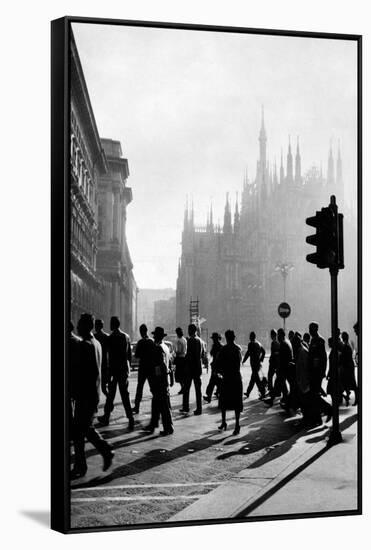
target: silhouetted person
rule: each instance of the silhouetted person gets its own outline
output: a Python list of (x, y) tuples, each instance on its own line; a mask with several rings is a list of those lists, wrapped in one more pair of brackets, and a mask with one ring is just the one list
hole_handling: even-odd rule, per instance
[(94, 445), (103, 458), (103, 471), (107, 470), (111, 464), (114, 454), (110, 446), (92, 426), (93, 419), (98, 407), (99, 399), (100, 372), (101, 364), (101, 345), (93, 336), (92, 331), (94, 324), (92, 314), (82, 314), (78, 323), (78, 332), (81, 338), (78, 344), (78, 362), (76, 375), (71, 390), (75, 405), (73, 422), (74, 426), (73, 430), (75, 454), (75, 463), (71, 474), (73, 478), (83, 477), (86, 473), (87, 467), (85, 452), (85, 438)]
[(147, 325), (143, 324), (139, 328), (141, 339), (137, 343), (135, 352), (135, 356), (139, 359), (137, 386), (135, 398), (135, 405), (133, 409), (133, 414), (138, 414), (143, 394), (143, 388), (145, 383), (148, 378), (149, 369), (151, 364), (151, 359), (153, 351), (153, 340), (148, 335)]
[(163, 436), (171, 435), (174, 431), (173, 426), (169, 393), (169, 383), (168, 379), (170, 360), (170, 353), (168, 347), (163, 342), (164, 337), (167, 336), (162, 327), (156, 327), (152, 334), (154, 338), (154, 343), (151, 349), (151, 362), (148, 369), (148, 376), (150, 387), (152, 394), (152, 401), (151, 420), (150, 424), (146, 430), (152, 433), (158, 426), (160, 415), (164, 429), (159, 434)]
[(327, 357), (324, 338), (318, 333), (318, 323), (312, 322), (309, 326), (309, 331), (311, 338), (309, 349), (309, 355), (313, 389), (321, 393), (322, 385), (322, 381), (326, 374)]
[(326, 373), (327, 355), (325, 345), (325, 340), (318, 332), (319, 324), (313, 321), (309, 326), (309, 332), (311, 336), (311, 340), (309, 348), (309, 357), (310, 385), (311, 391), (315, 400), (317, 416), (316, 421), (318, 424), (322, 423), (320, 415), (322, 413), (327, 415), (326, 421), (329, 421), (332, 417), (332, 408), (328, 402), (321, 396), (323, 392), (322, 387), (322, 381)]
[(120, 322), (118, 317), (113, 316), (110, 323), (111, 333), (108, 338), (107, 342), (108, 356), (108, 372), (109, 378), (108, 393), (104, 409), (104, 414), (97, 419), (104, 425), (109, 425), (110, 415), (114, 408), (114, 403), (117, 387), (118, 385), (126, 415), (129, 421), (129, 430), (134, 429), (134, 420), (130, 402), (128, 387), (129, 383), (128, 378), (130, 373), (131, 355), (131, 348), (129, 336), (120, 330)]
[(265, 350), (263, 346), (256, 339), (256, 334), (252, 331), (250, 334), (250, 341), (245, 355), (243, 359), (243, 363), (245, 363), (249, 357), (250, 359), (250, 364), (252, 372), (248, 386), (245, 395), (248, 398), (255, 384), (256, 384), (260, 393), (259, 398), (263, 398), (265, 394), (265, 386), (261, 377), (261, 371), (262, 363), (265, 357)]
[(309, 351), (308, 346), (302, 338), (300, 333), (296, 332), (293, 339), (293, 345), (295, 349), (295, 365), (296, 387), (298, 403), (301, 409), (303, 418), (303, 424), (308, 427), (311, 427), (314, 421), (312, 417), (312, 413), (314, 405), (310, 390), (309, 356)]
[(195, 324), (190, 324), (188, 327), (188, 332), (189, 336), (187, 340), (187, 349), (185, 365), (185, 379), (183, 395), (183, 406), (180, 412), (189, 413), (189, 394), (192, 382), (194, 383), (196, 398), (196, 409), (193, 414), (198, 415), (202, 414), (202, 401), (201, 384), (202, 364), (204, 353), (205, 352), (203, 343), (197, 334), (197, 328)]
[(359, 324), (357, 320), (356, 322), (353, 326), (353, 329), (357, 337), (357, 346), (355, 356), (355, 362), (358, 367), (358, 344), (359, 328)]
[(288, 338), (292, 346), (293, 346), (293, 341), (295, 334), (296, 333), (292, 330), (290, 330), (288, 334)]
[(344, 331), (342, 335), (343, 346), (341, 352), (341, 366), (343, 386), (347, 394), (349, 400), (349, 395), (352, 390), (355, 395), (355, 399), (353, 405), (358, 405), (358, 389), (355, 377), (355, 364), (353, 358), (353, 351), (351, 346), (349, 342), (349, 334)]
[[(278, 387), (282, 394), (281, 405), (285, 408), (290, 407), (290, 399), (291, 385), (295, 376), (293, 360), (293, 352), (291, 342), (286, 337), (284, 329), (280, 328), (278, 331), (277, 335), (280, 346), (279, 355), (280, 355), (279, 379)], [(286, 381), (289, 385), (289, 391), (288, 393)]]
[(102, 349), (102, 356), (101, 379), (101, 383), (102, 393), (107, 397), (108, 391), (108, 384), (109, 380), (108, 371), (108, 340), (109, 334), (103, 331), (104, 324), (101, 319), (95, 319), (95, 328), (94, 337), (98, 340), (101, 345)]
[(272, 329), (270, 334), (271, 338), (271, 351), (269, 360), (268, 375), (267, 381), (268, 383), (268, 389), (271, 399), (274, 393), (273, 389), (274, 387), (273, 382), (273, 378), (276, 374), (279, 368), (279, 349), (280, 345), (277, 339), (277, 331), (274, 329)]
[[(333, 345), (333, 340), (331, 336), (328, 340), (328, 345), (330, 349), (329, 358), (329, 366), (327, 376), (328, 383), (327, 384), (327, 394), (331, 396), (332, 402), (334, 404), (334, 395), (337, 390), (338, 403), (341, 403), (342, 391), (344, 387), (344, 383), (342, 374), (341, 361), (341, 350), (337, 349), (337, 362), (335, 362), (335, 357)], [(335, 382), (335, 366), (338, 371), (337, 387), (336, 389)]]
[(243, 390), (242, 379), (240, 370), (242, 357), (240, 346), (235, 344), (235, 335), (233, 330), (227, 330), (225, 333), (226, 344), (221, 349), (217, 357), (217, 370), (221, 378), (220, 389), (220, 397), (219, 401), (221, 410), (222, 422), (218, 429), (223, 430), (227, 430), (226, 417), (226, 410), (235, 410), (235, 427), (233, 435), (238, 435), (240, 431), (240, 423), (239, 425), (240, 414), (243, 409)]
[(180, 384), (180, 390), (177, 394), (182, 394), (184, 390), (185, 376), (185, 366), (187, 347), (187, 341), (184, 336), (182, 327), (176, 328), (177, 340), (176, 338), (174, 353), (175, 351), (175, 357), (174, 361), (175, 365), (175, 381)]
[(307, 332), (305, 332), (303, 336), (303, 340), (304, 342), (308, 347), (309, 348), (311, 338), (309, 333)]
[(217, 358), (222, 348), (221, 339), (222, 338), (220, 334), (216, 332), (213, 332), (211, 338), (213, 342), (210, 353), (212, 359), (211, 364), (211, 373), (208, 385), (207, 386), (204, 398), (206, 402), (210, 403), (214, 389), (215, 387), (219, 396), (220, 390), (220, 378), (217, 371)]
[(72, 397), (72, 389), (75, 385), (75, 378), (77, 375), (79, 363), (79, 347), (78, 345), (81, 340), (74, 332), (74, 326), (71, 321), (69, 324), (69, 422), (70, 432), (69, 437), (71, 441), (73, 438), (73, 416), (74, 400)]

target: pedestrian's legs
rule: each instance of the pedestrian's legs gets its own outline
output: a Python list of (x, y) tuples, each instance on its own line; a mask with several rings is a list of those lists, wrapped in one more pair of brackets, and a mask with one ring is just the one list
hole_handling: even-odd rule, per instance
[(235, 426), (234, 435), (238, 435), (240, 431), (240, 426), (239, 422), (240, 416), (240, 411), (239, 409), (235, 409)]
[(275, 372), (275, 368), (271, 365), (269, 365), (268, 373), (267, 377), (268, 385), (268, 390), (271, 397), (273, 396), (273, 379)]
[(117, 379), (113, 376), (108, 385), (108, 393), (104, 407), (104, 418), (108, 423), (110, 416), (110, 415), (114, 408), (114, 401), (116, 393), (117, 385)]
[(128, 389), (129, 383), (128, 378), (125, 376), (121, 376), (118, 383), (119, 385), (119, 389), (126, 415), (129, 421), (129, 426), (131, 426), (134, 422), (133, 414), (130, 403), (130, 398)]
[(201, 384), (202, 384), (200, 375), (194, 375), (193, 379), (195, 388), (196, 400), (196, 411), (201, 413), (202, 409), (202, 399)]
[(74, 418), (74, 426), (73, 433), (74, 439), (75, 461), (73, 470), (75, 473), (84, 476), (87, 470), (87, 466), (85, 454), (85, 439), (88, 429), (91, 424), (91, 420), (93, 413), (85, 404), (77, 400), (75, 403)]
[(183, 408), (182, 406), (183, 411), (188, 412), (189, 410), (189, 397), (190, 389), (192, 381), (192, 377), (187, 369), (185, 372), (184, 382), (183, 393)]
[(141, 401), (142, 400), (143, 390), (144, 385), (147, 378), (147, 374), (144, 368), (143, 367), (139, 367), (138, 372), (138, 376), (136, 393), (135, 400), (135, 410), (138, 414)]
[(171, 411), (170, 399), (168, 389), (163, 388), (159, 397), (159, 404), (161, 416), (164, 432), (171, 433), (173, 432), (173, 425)]
[(227, 428), (226, 419), (226, 409), (222, 408), (221, 411), (221, 425), (217, 428), (220, 430), (225, 430)]
[(151, 406), (151, 419), (150, 426), (154, 429), (158, 427), (159, 422), (160, 410), (158, 392), (154, 390), (153, 394)]
[(252, 370), (250, 378), (249, 383), (248, 385), (245, 393), (246, 397), (250, 397), (249, 396), (254, 386), (255, 382), (255, 380), (254, 371)]
[(97, 432), (93, 426), (90, 426), (87, 431), (86, 438), (87, 436), (88, 441), (94, 445), (98, 451), (102, 456), (106, 456), (111, 450), (111, 447), (108, 442), (104, 440), (98, 432)]
[(216, 382), (217, 376), (212, 372), (210, 376), (209, 382), (207, 386), (205, 394), (209, 401), (210, 400), (211, 400), (212, 395)]

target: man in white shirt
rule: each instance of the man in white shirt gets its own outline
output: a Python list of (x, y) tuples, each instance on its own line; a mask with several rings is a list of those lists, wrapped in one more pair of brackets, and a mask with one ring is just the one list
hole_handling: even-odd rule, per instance
[(177, 339), (175, 343), (175, 381), (180, 384), (180, 390), (177, 394), (182, 394), (184, 390), (185, 363), (185, 359), (187, 350), (187, 341), (183, 334), (183, 331), (180, 327), (176, 328)]

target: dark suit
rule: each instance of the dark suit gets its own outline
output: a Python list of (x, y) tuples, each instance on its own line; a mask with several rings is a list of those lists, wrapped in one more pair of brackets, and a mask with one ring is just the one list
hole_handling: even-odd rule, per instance
[(324, 413), (330, 415), (332, 411), (332, 407), (326, 400), (321, 397), (322, 381), (326, 373), (327, 357), (325, 341), (318, 333), (312, 337), (309, 348), (309, 364), (310, 386), (311, 393), (313, 396), (315, 403), (317, 416), (317, 420), (320, 421), (320, 413)]
[(202, 367), (202, 361), (205, 352), (203, 343), (198, 336), (192, 336), (187, 339), (187, 351), (185, 359), (185, 376), (183, 398), (183, 411), (189, 411), (189, 394), (192, 382), (194, 383), (196, 396), (196, 407), (197, 411), (202, 411), (202, 405), (201, 381)]
[(133, 415), (130, 402), (130, 398), (128, 388), (129, 384), (128, 379), (130, 373), (131, 353), (130, 337), (119, 329), (114, 329), (107, 339), (108, 361), (108, 373), (109, 377), (108, 394), (104, 408), (104, 415), (107, 422), (114, 407), (114, 403), (117, 387), (118, 386), (127, 418), (133, 422)]
[(73, 381), (71, 391), (74, 401), (73, 435), (75, 452), (75, 468), (86, 472), (85, 443), (85, 437), (89, 440), (104, 457), (110, 450), (110, 446), (99, 434), (92, 426), (93, 419), (98, 407), (99, 399), (100, 372), (101, 364), (101, 345), (91, 334), (86, 338), (82, 339), (77, 345), (78, 358), (76, 363), (77, 367)]
[(151, 391), (153, 396), (152, 400), (151, 419), (151, 426), (154, 428), (158, 427), (159, 419), (161, 415), (164, 431), (169, 432), (173, 430), (168, 379), (170, 353), (165, 343), (153, 343), (151, 350), (151, 363), (148, 369), (148, 378)]
[(149, 370), (151, 362), (151, 357), (153, 353), (153, 349), (154, 343), (152, 339), (148, 337), (139, 340), (136, 347), (135, 355), (139, 360), (138, 376), (136, 393), (135, 400), (135, 410), (139, 412), (139, 409), (142, 398), (143, 392), (143, 388), (145, 383), (148, 378)]

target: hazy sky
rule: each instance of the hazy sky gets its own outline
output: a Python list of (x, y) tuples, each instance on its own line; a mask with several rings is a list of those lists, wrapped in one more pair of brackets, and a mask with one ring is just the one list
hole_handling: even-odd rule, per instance
[(261, 109), (264, 103), (269, 160), (279, 163), (281, 146), (286, 154), (289, 134), (294, 145), (299, 134), (303, 173), (313, 164), (322, 165), (326, 173), (329, 145), (332, 138), (335, 151), (340, 140), (347, 202), (354, 202), (356, 194), (356, 85), (356, 42), (350, 41), (248, 35), (166, 29), (154, 29), (88, 24), (72, 24), (100, 136), (121, 140), (124, 156), (128, 159), (130, 174), (128, 182), (133, 191), (133, 202), (128, 206), (127, 232), (138, 288), (154, 288), (175, 287), (186, 196), (193, 196), (196, 224), (205, 224), (209, 204), (212, 199), (215, 221), (223, 218), (226, 191), (230, 192), (234, 200), (236, 192), (241, 190), (246, 167), (251, 179), (255, 177)]

